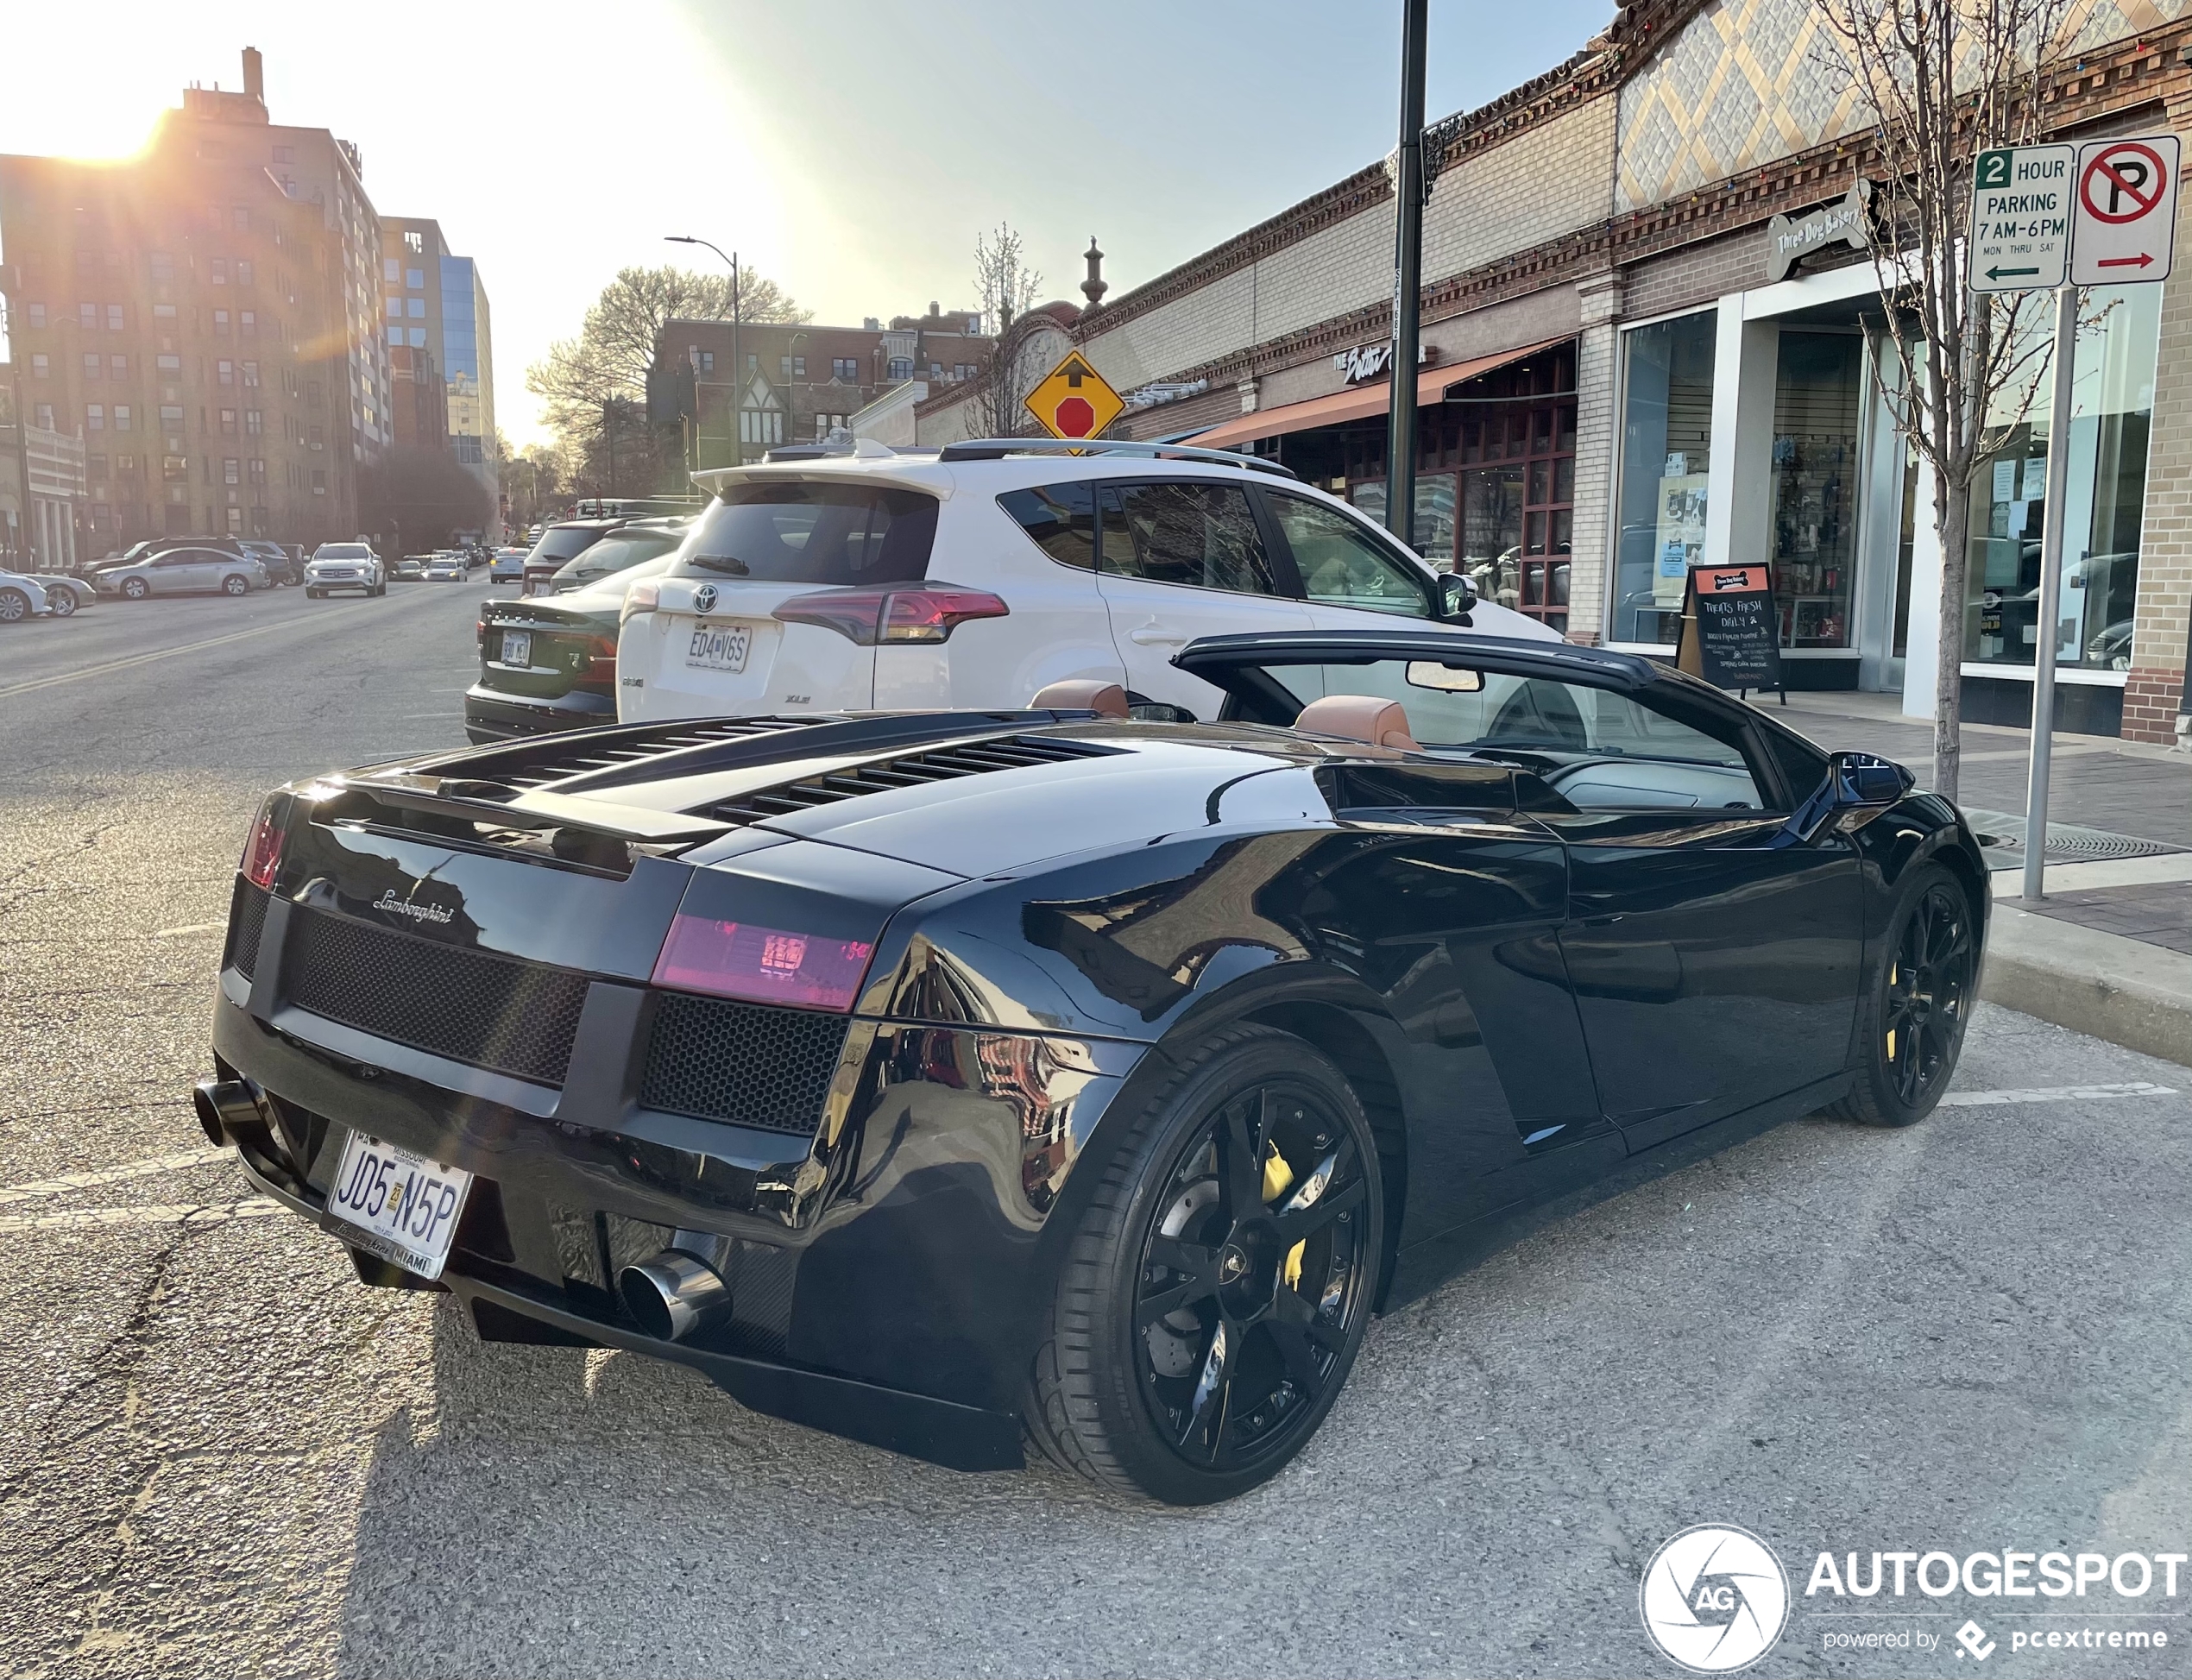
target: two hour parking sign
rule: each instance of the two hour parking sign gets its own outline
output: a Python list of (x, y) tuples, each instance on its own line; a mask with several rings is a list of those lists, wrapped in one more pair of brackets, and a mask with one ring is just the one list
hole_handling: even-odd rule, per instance
[(2073, 252), (2070, 278), (2075, 285), (2104, 285), (2164, 280), (2171, 271), (2180, 142), (2173, 135), (2085, 142), (2078, 148), (2075, 189), (2071, 206)]
[(2004, 292), (2055, 288), (2063, 284), (2070, 254), (2070, 208), (2075, 148), (2066, 143), (1985, 150), (1975, 159), (1969, 241), (1969, 286), (1978, 292)]

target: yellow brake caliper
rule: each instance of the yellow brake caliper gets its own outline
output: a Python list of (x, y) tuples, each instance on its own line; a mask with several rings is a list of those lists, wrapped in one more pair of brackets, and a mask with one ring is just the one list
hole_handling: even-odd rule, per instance
[[(1891, 1028), (1887, 1032), (1886, 1044), (1887, 1060), (1894, 1061), (1896, 1052), (1896, 1029)], [(1891, 988), (1896, 984), (1899, 972), (1899, 964), (1892, 964), (1888, 982)]]
[[(1275, 1143), (1271, 1143), (1264, 1163), (1262, 1189), (1263, 1199), (1267, 1205), (1276, 1203), (1294, 1183), (1296, 1175)], [(1294, 1245), (1286, 1256), (1282, 1268), (1282, 1278), (1288, 1288), (1298, 1290), (1307, 1239)]]

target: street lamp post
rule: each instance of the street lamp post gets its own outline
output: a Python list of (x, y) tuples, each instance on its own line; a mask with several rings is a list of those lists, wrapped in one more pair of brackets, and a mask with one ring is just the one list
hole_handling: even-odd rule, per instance
[(1396, 201), (1396, 239), (1391, 331), (1386, 524), (1403, 544), (1414, 544), (1414, 494), (1420, 262), (1425, 182), (1422, 139), (1426, 92), (1427, 0), (1404, 0), (1400, 129), (1394, 184)]
[(740, 264), (736, 252), (728, 253), (707, 240), (690, 236), (667, 236), (666, 242), (701, 246), (712, 251), (729, 266), (733, 286), (731, 349), (733, 381), (732, 424), (734, 434), (735, 459), (743, 463), (745, 442), (741, 426), (745, 379), (740, 343), (741, 292)]

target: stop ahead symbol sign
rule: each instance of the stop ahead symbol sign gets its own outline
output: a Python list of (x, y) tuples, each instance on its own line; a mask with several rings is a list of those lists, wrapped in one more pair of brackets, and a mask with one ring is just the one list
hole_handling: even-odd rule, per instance
[(2178, 183), (2179, 145), (2174, 135), (2088, 142), (2079, 148), (2072, 212), (2070, 279), (2073, 284), (2089, 286), (2160, 281), (2169, 274), (2172, 262)]

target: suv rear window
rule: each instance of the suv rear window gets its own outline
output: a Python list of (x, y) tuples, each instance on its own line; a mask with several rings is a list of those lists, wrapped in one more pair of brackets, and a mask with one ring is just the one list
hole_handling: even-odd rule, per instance
[(602, 529), (589, 526), (552, 527), (545, 532), (527, 558), (545, 562), (561, 562), (574, 557), (601, 539), (605, 533)]
[(671, 575), (746, 577), (756, 581), (838, 585), (919, 581), (925, 577), (936, 525), (937, 501), (917, 492), (809, 482), (774, 482), (733, 486), (702, 514)]

